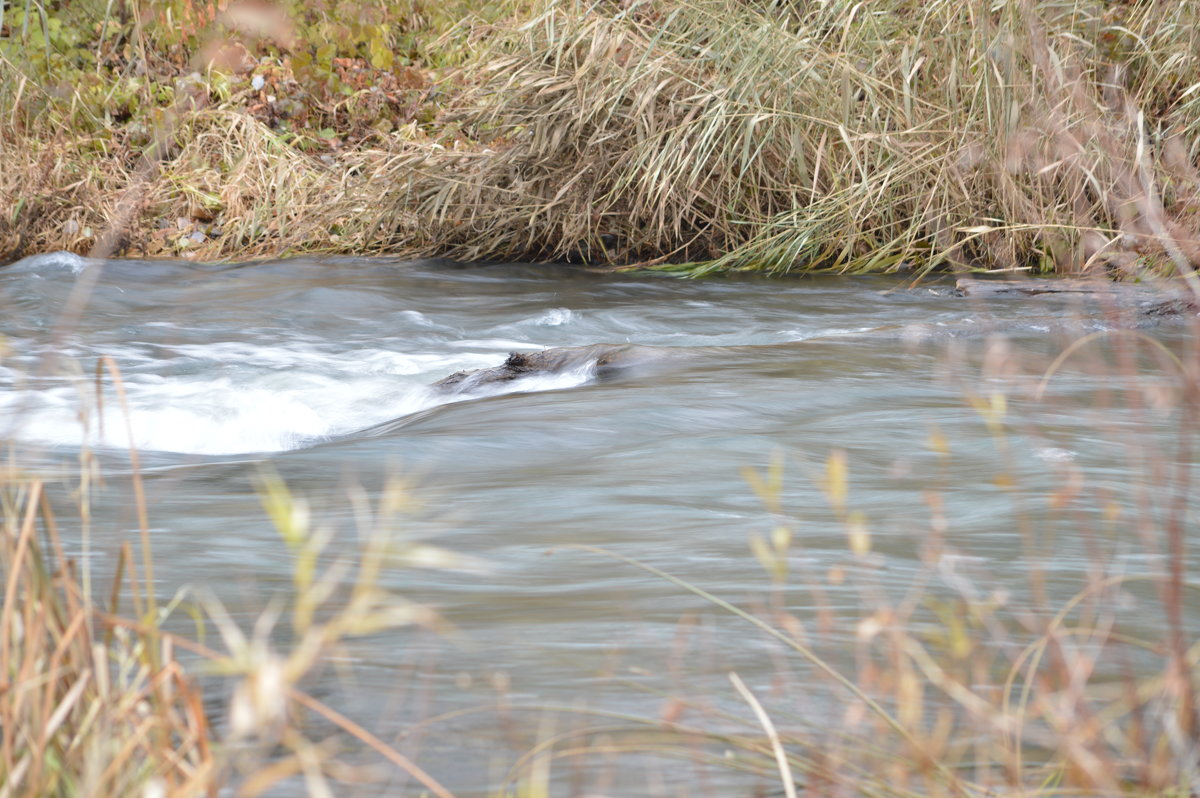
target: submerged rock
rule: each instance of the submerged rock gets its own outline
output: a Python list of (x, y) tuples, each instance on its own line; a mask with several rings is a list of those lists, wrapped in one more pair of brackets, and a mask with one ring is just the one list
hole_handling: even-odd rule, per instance
[(699, 354), (702, 350), (670, 347), (656, 347), (627, 344), (597, 344), (588, 346), (552, 348), (528, 353), (511, 352), (504, 363), (495, 367), (456, 372), (434, 383), (432, 387), (457, 393), (465, 393), (499, 383), (509, 382), (525, 377), (548, 374), (558, 374), (574, 371), (584, 371), (592, 378), (603, 381), (643, 367), (688, 359), (690, 355)]
[(1151, 302), (1140, 308), (1142, 315), (1151, 319), (1167, 317), (1186, 317), (1200, 314), (1200, 301), (1187, 297), (1178, 297), (1169, 299)]

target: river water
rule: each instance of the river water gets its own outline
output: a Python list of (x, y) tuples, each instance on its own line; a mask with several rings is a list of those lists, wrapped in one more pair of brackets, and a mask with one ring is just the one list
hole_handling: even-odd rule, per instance
[[(136, 538), (127, 446), (134, 441), (146, 480), (159, 595), (191, 587), (219, 601), (247, 632), (266, 607), (290, 601), (293, 558), (261, 507), (263, 474), (278, 474), (332, 538), (331, 552), (351, 556), (401, 479), (411, 500), (394, 526), (400, 540), (444, 549), (450, 569), (386, 562), (382, 583), (406, 599), (436, 609), (441, 623), (348, 639), (304, 686), (404, 751), (457, 795), (488, 795), (533, 746), (575, 729), (558, 748), (593, 745), (590, 754), (555, 759), (549, 777), (553, 795), (749, 795), (778, 788), (778, 778), (723, 763), (659, 752), (636, 720), (675, 720), (714, 730), (761, 728), (728, 677), (735, 671), (780, 723), (799, 733), (846, 721), (845, 693), (753, 627), (686, 589), (588, 546), (637, 560), (763, 615), (785, 608), (821, 654), (853, 675), (862, 665), (865, 618), (878, 608), (903, 605), (919, 584), (924, 608), (966, 594), (993, 599), (1026, 619), (1049, 613), (1099, 573), (1161, 574), (1164, 527), (1172, 517), (1195, 529), (1190, 489), (1180, 381), (1167, 355), (1192, 357), (1185, 325), (1095, 336), (1057, 367), (1055, 355), (1105, 323), (1077, 319), (1072, 305), (1033, 299), (977, 305), (937, 283), (910, 286), (893, 278), (713, 279), (591, 273), (578, 267), (300, 259), (231, 266), (175, 262), (91, 261), (55, 253), (0, 268), (4, 353), (0, 365), (0, 422), (14, 462), (54, 475), (91, 452), (105, 481), (96, 490), (91, 538), (66, 525), (67, 540), (98, 576), (111, 572), (120, 540)], [(705, 349), (679, 365), (598, 382), (588, 368), (518, 380), (463, 396), (429, 388), (454, 371), (498, 365), (511, 352), (600, 343)], [(789, 529), (788, 576), (776, 587), (750, 547), (777, 528)], [(360, 782), (342, 784), (337, 794), (419, 794), (404, 776), (363, 764)], [(1129, 590), (1119, 620), (1149, 635), (1162, 625), (1154, 591)], [(95, 379), (99, 357), (119, 367), (130, 423), (109, 375)], [(774, 464), (782, 475), (776, 493), (751, 485)], [(845, 500), (830, 477), (830, 458), (847, 467)], [(68, 519), (72, 500), (67, 479), (54, 498)], [(1030, 574), (1044, 576), (1049, 597), (1040, 599)], [(281, 621), (272, 637), (281, 648), (288, 637)]]

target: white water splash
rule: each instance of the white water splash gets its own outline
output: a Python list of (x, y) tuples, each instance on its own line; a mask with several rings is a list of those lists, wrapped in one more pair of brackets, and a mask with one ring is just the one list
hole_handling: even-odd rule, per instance
[(555, 326), (561, 326), (570, 322), (574, 319), (574, 314), (569, 308), (553, 308), (535, 319), (533, 323), (538, 326), (552, 327)]
[(98, 402), (93, 381), (80, 376), (39, 379), (37, 388), (21, 387), (29, 382), (11, 370), (3, 370), (8, 389), (0, 392), (0, 436), (48, 446), (127, 448), (131, 442), (137, 449), (200, 455), (223, 455), (287, 451), (343, 436), (443, 404), (501, 394), (562, 389), (582, 384), (593, 378), (590, 368), (490, 384), (470, 393), (441, 392), (428, 385), (455, 371), (500, 365), (495, 352), (441, 354), (368, 349), (324, 353), (297, 346), (262, 346), (239, 341), (163, 347), (156, 359), (126, 351), (124, 387), (128, 404), (128, 424), (117, 393), (108, 384)]
[(453, 401), (468, 398), (479, 398), (499, 395), (569, 389), (585, 384), (594, 379), (596, 364), (592, 362), (570, 370), (555, 373), (535, 374), (508, 381), (490, 383), (475, 389), (466, 391), (450, 399)]
[(1076, 459), (1076, 453), (1070, 450), (1062, 448), (1050, 446), (1035, 448), (1035, 453), (1038, 458), (1048, 463), (1061, 463), (1070, 462)]
[(116, 394), (108, 390), (100, 405), (84, 386), (63, 386), (35, 392), (11, 392), (0, 399), (0, 413), (16, 422), (13, 436), (26, 441), (54, 446), (86, 446), (125, 449), (131, 441), (140, 450), (212, 455), (288, 450), (436, 405), (429, 391), (418, 386), (401, 389), (393, 383), (333, 379), (308, 375), (290, 380), (290, 385), (273, 387), (265, 381), (243, 385), (227, 379), (185, 381), (159, 378), (127, 382), (129, 422)]
[(84, 257), (65, 251), (54, 252), (30, 256), (17, 261), (7, 266), (6, 270), (28, 273), (42, 273), (60, 271), (68, 271), (76, 275), (91, 266), (101, 265), (104, 261)]

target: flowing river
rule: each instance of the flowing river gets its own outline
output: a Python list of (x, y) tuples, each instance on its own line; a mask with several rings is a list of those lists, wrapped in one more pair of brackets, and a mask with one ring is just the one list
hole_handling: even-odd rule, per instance
[[(438, 613), (439, 622), (349, 638), (304, 686), (410, 756), (456, 795), (478, 795), (549, 766), (553, 794), (750, 796), (780, 789), (768, 766), (748, 774), (717, 743), (691, 759), (661, 753), (637, 719), (754, 734), (762, 729), (728, 675), (735, 672), (781, 726), (801, 731), (854, 724), (842, 692), (801, 657), (696, 593), (611, 555), (635, 559), (766, 617), (786, 610), (820, 654), (853, 677), (870, 642), (863, 618), (914, 601), (913, 623), (934, 625), (938, 607), (969, 592), (1033, 617), (1053, 612), (1098, 574), (1160, 575), (1169, 519), (1195, 529), (1183, 395), (1171, 357), (1191, 357), (1186, 325), (1098, 335), (1095, 320), (1072, 325), (1072, 305), (1035, 300), (972, 302), (941, 284), (908, 285), (894, 278), (712, 279), (588, 272), (580, 267), (295, 259), (234, 266), (174, 262), (92, 261), (53, 253), (0, 268), (0, 424), (13, 462), (62, 482), (52, 493), (68, 545), (98, 579), (113, 572), (120, 542), (138, 540), (128, 450), (132, 440), (145, 478), (159, 596), (173, 596), (187, 585), (220, 602), (248, 635), (264, 610), (290, 602), (294, 559), (262, 507), (262, 482), (277, 474), (331, 538), (327, 555), (353, 557), (382, 506), (405, 494), (394, 528), (401, 543), (430, 545), (407, 558), (383, 565), (383, 586)], [(597, 381), (589, 367), (523, 378), (461, 396), (429, 387), (454, 371), (499, 365), (509, 352), (600, 343), (705, 349), (678, 365)], [(1115, 625), (1149, 634), (1163, 625), (1154, 589), (1129, 587)], [(367, 764), (343, 794), (420, 794), (408, 776)], [(84, 452), (104, 479), (93, 486), (91, 532), (81, 535), (70, 488)], [(593, 750), (538, 763), (521, 755), (558, 738), (546, 751), (592, 746)], [(96, 377), (102, 356), (118, 368), (127, 410), (106, 367)], [(282, 649), (288, 638), (286, 613), (269, 634)], [(1058, 364), (1055, 356), (1090, 331), (1094, 335)]]

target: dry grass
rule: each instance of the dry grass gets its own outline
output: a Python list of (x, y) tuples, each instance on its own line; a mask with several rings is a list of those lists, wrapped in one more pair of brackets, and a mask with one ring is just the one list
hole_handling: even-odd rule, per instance
[(465, 256), (515, 257), (525, 250), (560, 258), (579, 242), (595, 254), (610, 240), (618, 259), (717, 259), (701, 269), (829, 267), (850, 270), (887, 270), (902, 264), (980, 263), (988, 267), (1070, 271), (1102, 263), (1134, 268), (1138, 256), (1170, 255), (1183, 271), (1195, 260), (1197, 117), (1193, 88), (1200, 79), (1194, 5), (1149, 3), (1115, 9), (1088, 2), (951, 3), (813, 3), (796, 8), (702, 0), (684, 3), (630, 3), (620, 8), (555, 2), (493, 41), (477, 69), (483, 80), (466, 119), (482, 141), (493, 131), (497, 158), (483, 164), (487, 177), (471, 181), (450, 213), (463, 216)]
[[(92, 528), (87, 498), (94, 485), (87, 467), (72, 493), (81, 511), (60, 527), (49, 496), (63, 487), (9, 470), (1, 483), (0, 571), (4, 592), (0, 615), (0, 797), (61, 795), (213, 796), (230, 788), (243, 798), (260, 795), (288, 780), (302, 779), (308, 794), (330, 796), (329, 775), (346, 772), (335, 756), (344, 737), (373, 752), (439, 798), (452, 795), (423, 769), (368, 730), (305, 692), (304, 682), (347, 639), (413, 624), (437, 625), (436, 614), (383, 588), (378, 580), (385, 567), (475, 567), (465, 559), (424, 544), (399, 539), (393, 534), (400, 516), (413, 506), (404, 483), (392, 479), (376, 508), (359, 504), (370, 525), (359, 530), (363, 541), (357, 560), (328, 554), (332, 530), (311, 527), (307, 505), (269, 471), (261, 479), (261, 498), (293, 561), (289, 643), (281, 647), (273, 630), (283, 605), (266, 610), (248, 634), (212, 598), (198, 602), (181, 593), (164, 606), (154, 594), (153, 561), (135, 453), (132, 449), (134, 494), (142, 529), (139, 558), (128, 543), (123, 544), (113, 582), (103, 597), (96, 596), (89, 565), (64, 554), (63, 537), (86, 554)], [(195, 618), (207, 617), (219, 631), (223, 648), (215, 650), (164, 628), (171, 614), (185, 604)], [(196, 674), (215, 674), (232, 683), (232, 695), (218, 718), (203, 697)], [(323, 739), (312, 739), (309, 718), (319, 718), (326, 729)]]
[[(0, 630), (0, 796), (137, 795), (152, 787), (167, 796), (209, 795), (218, 767), (211, 748), (213, 735), (194, 679), (181, 668), (171, 639), (157, 633), (156, 612), (145, 593), (128, 545), (121, 550), (122, 568), (127, 569), (136, 604), (131, 613), (149, 619), (146, 629), (117, 622), (84, 590), (74, 565), (68, 565), (43, 483), (6, 479), (3, 525), (0, 535), (0, 567), (5, 588)], [(108, 608), (117, 611), (115, 593)]]
[[(567, 258), (592, 262), (681, 264), (691, 274), (730, 269), (879, 271), (947, 266), (1067, 272), (1109, 269), (1129, 277), (1148, 271), (1188, 273), (1200, 257), (1197, 232), (1200, 137), (1200, 23), (1194, 3), (1067, 1), (814, 3), (795, 6), (708, 0), (587, 4), (550, 0), (532, 7), (513, 4), (507, 23), (464, 25), (447, 35), (446, 46), (471, 51), (463, 68), (429, 88), (446, 107), (432, 126), (413, 123), (333, 149), (250, 108), (280, 105), (216, 73), (172, 86), (174, 104), (156, 116), (157, 150), (115, 123), (61, 126), (36, 95), (45, 91), (20, 64), (0, 64), (6, 118), (0, 195), (10, 212), (0, 222), (0, 252), (91, 249), (115, 226), (109, 249), (223, 259), (297, 251), (387, 252), (475, 259)], [(344, 118), (373, 95), (365, 89), (346, 98)], [(292, 84), (282, 77), (267, 88), (283, 94)]]

